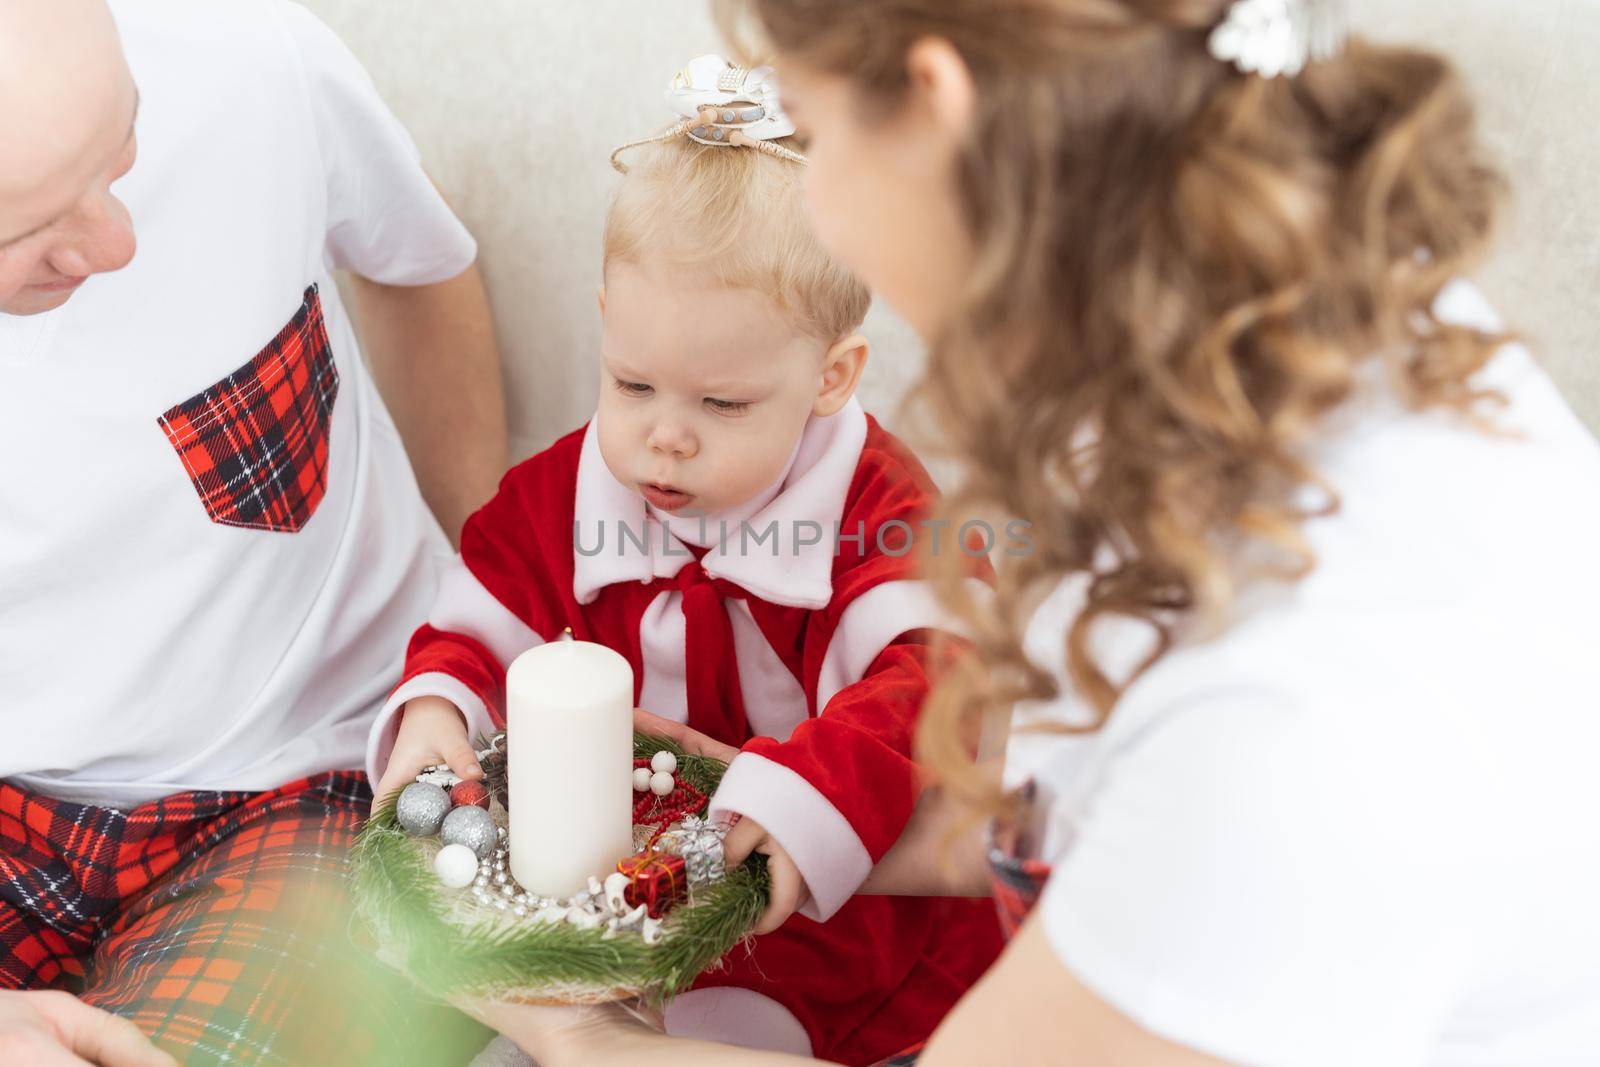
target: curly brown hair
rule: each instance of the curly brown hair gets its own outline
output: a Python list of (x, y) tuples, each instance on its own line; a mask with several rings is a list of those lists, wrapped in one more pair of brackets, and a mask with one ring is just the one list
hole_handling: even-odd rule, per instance
[[(1329, 511), (1338, 499), (1300, 458), (1301, 444), (1351, 392), (1360, 363), (1382, 359), (1394, 385), (1411, 404), (1468, 407), (1480, 398), (1468, 381), (1504, 339), (1437, 320), (1431, 310), (1441, 287), (1470, 268), (1486, 246), (1503, 185), (1477, 143), (1473, 110), (1451, 65), (1433, 54), (1358, 40), (1292, 79), (1246, 76), (1208, 54), (1206, 40), (1229, 0), (724, 0), (719, 15), (736, 38), (753, 21), (780, 61), (845, 76), (865, 98), (861, 113), (890, 113), (907, 88), (906, 54), (919, 38), (944, 38), (963, 56), (977, 87), (976, 113), (954, 179), (976, 252), (967, 289), (912, 396), (962, 475), (945, 502), (946, 518), (1015, 515), (1032, 522), (1033, 551), (1002, 569), (996, 598), (971, 597), (959, 558), (933, 562), (942, 597), (967, 621), (980, 656), (932, 697), (920, 725), (920, 754), (949, 788), (987, 810), (1000, 810), (993, 778), (972, 772), (972, 745), (989, 717), (1008, 717), (1015, 701), (1056, 698), (1053, 676), (1023, 654), (1022, 636), (1038, 602), (1067, 576), (1083, 576), (1087, 599), (1069, 630), (1063, 657), (1074, 690), (1100, 726), (1132, 680), (1161, 656), (1185, 619), (1222, 624), (1246, 558), (1275, 557), (1275, 575), (1292, 579), (1314, 565), (1302, 536), (1304, 486), (1317, 485)], [(1144, 620), (1159, 636), (1154, 652), (1132, 676), (1116, 677), (1092, 650), (1095, 625), (1112, 616)]]

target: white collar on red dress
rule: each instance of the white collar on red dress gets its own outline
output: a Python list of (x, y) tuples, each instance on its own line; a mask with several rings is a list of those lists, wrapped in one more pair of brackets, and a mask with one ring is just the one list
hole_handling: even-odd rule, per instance
[[(769, 502), (747, 518), (742, 508), (704, 518), (712, 546), (700, 561), (705, 574), (730, 581), (755, 596), (775, 604), (817, 610), (831, 602), (835, 535), (866, 439), (868, 421), (859, 401), (854, 398), (837, 414), (807, 421), (788, 471)], [(604, 587), (626, 581), (648, 582), (657, 577), (673, 577), (692, 556), (683, 541), (653, 515), (643, 497), (617, 481), (606, 466), (599, 450), (596, 418), (586, 429), (578, 465), (575, 503), (574, 594), (579, 603), (592, 603)], [(717, 545), (720, 522), (727, 522), (728, 540)], [(741, 517), (750, 534), (741, 541)], [(776, 531), (757, 544), (770, 527)], [(633, 536), (621, 537), (624, 526)]]

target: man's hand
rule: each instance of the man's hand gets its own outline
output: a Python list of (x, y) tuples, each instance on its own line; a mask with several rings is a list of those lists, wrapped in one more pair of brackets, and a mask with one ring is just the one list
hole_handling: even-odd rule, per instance
[(389, 763), (381, 779), (374, 787), (373, 812), (390, 793), (410, 783), (424, 767), (441, 763), (447, 764), (453, 772), (465, 780), (482, 778), (483, 772), (467, 735), (465, 718), (456, 706), (442, 697), (424, 696), (408, 701), (402, 711), (399, 731)]
[(108, 1067), (177, 1067), (177, 1061), (151, 1044), (133, 1023), (92, 1007), (61, 991), (0, 992), (0, 1063), (47, 1067), (81, 1067), (87, 1063)]

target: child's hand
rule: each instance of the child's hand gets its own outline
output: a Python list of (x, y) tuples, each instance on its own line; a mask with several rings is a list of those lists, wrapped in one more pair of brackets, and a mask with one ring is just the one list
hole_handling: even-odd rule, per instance
[(381, 779), (374, 787), (374, 812), (386, 796), (410, 783), (423, 768), (441, 763), (447, 764), (453, 772), (465, 780), (482, 778), (483, 772), (468, 738), (465, 718), (455, 705), (442, 697), (424, 696), (409, 700), (402, 710), (400, 728), (388, 765)]
[(740, 751), (738, 747), (720, 742), (681, 723), (666, 719), (637, 707), (634, 711), (634, 730), (639, 733), (663, 737), (672, 741), (688, 753), (715, 758), (728, 764)]
[(771, 880), (771, 893), (769, 905), (757, 924), (755, 934), (764, 934), (779, 929), (810, 897), (809, 891), (793, 859), (759, 823), (747, 817), (740, 817), (727, 834), (724, 844), (725, 861), (730, 869), (739, 865), (754, 851), (768, 856), (768, 869)]
[[(756, 928), (756, 933), (763, 934), (779, 928), (809, 897), (809, 891), (792, 858), (755, 820), (741, 816), (729, 831), (724, 843), (724, 855), (729, 869), (739, 866), (753, 851), (768, 855), (768, 869), (771, 876), (771, 899)], [(668, 738), (688, 752), (730, 762), (740, 752), (737, 747), (720, 742), (683, 724), (668, 720), (641, 709), (634, 709), (635, 731)]]

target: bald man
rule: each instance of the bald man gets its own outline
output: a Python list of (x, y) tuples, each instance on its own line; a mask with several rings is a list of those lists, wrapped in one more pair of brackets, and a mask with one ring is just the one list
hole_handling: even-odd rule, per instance
[(62, 306), (89, 275), (122, 269), (135, 253), (135, 238), (127, 209), (111, 192), (111, 185), (129, 171), (136, 159), (135, 121), (140, 98), (122, 54), (114, 22), (102, 5), (81, 0), (16, 0), (0, 8), (0, 106), (7, 118), (0, 126), (0, 312), (29, 316)]
[[(354, 58), (322, 23), (288, 0), (70, 0), (4, 0), (0, 11), (0, 665), (0, 1063), (164, 1062), (123, 1019), (189, 1063), (365, 1062), (383, 1036), (410, 1043), (426, 1014), (350, 961), (344, 861), (371, 797), (358, 769), (370, 720), (397, 679), (407, 637), (423, 619), (460, 521), (491, 492), (506, 460), (498, 365), (472, 239), (426, 178), (413, 145)], [(332, 278), (350, 274), (368, 359)]]

